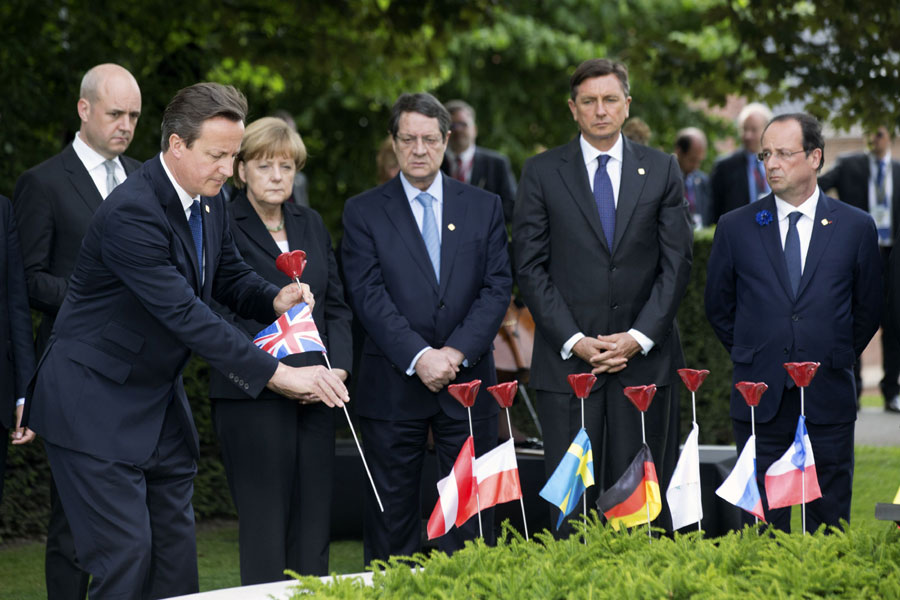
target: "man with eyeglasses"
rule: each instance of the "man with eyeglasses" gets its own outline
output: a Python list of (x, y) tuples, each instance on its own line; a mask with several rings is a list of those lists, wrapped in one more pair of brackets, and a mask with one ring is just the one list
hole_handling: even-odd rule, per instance
[[(422, 548), (420, 483), (429, 429), (433, 434), (440, 478), (448, 475), (471, 429), (466, 409), (449, 395), (447, 384), (481, 380), (481, 389), (471, 409), (475, 453), (479, 456), (496, 446), (498, 406), (485, 389), (497, 381), (490, 345), (508, 306), (512, 285), (500, 197), (441, 174), (440, 168), (449, 139), (450, 115), (437, 99), (426, 93), (402, 94), (392, 107), (389, 130), (400, 169), (397, 177), (347, 201), (344, 211), (343, 268), (351, 304), (365, 331), (354, 402), (366, 446), (367, 458), (384, 507), (382, 513), (369, 491), (364, 514), (365, 563), (395, 555), (412, 555)], [(474, 519), (438, 538), (438, 547), (449, 554), (478, 534), (478, 524)], [(491, 539), (491, 512), (483, 514), (485, 537)]]
[[(705, 300), (707, 318), (733, 360), (733, 381), (765, 382), (769, 386), (756, 410), (756, 471), (767, 524), (790, 532), (790, 508), (770, 509), (764, 491), (765, 472), (793, 443), (801, 408), (801, 395), (782, 363), (816, 361), (821, 364), (805, 394), (806, 424), (815, 459), (815, 466), (822, 497), (807, 504), (807, 531), (814, 531), (822, 524), (840, 527), (840, 520), (850, 520), (856, 391), (852, 366), (877, 329), (882, 309), (882, 276), (876, 228), (868, 213), (823, 195), (815, 178), (823, 163), (824, 139), (819, 122), (805, 113), (777, 115), (763, 131), (760, 155), (772, 193), (759, 201), (726, 214), (719, 220), (708, 264)], [(730, 409), (737, 448), (743, 448), (751, 434), (750, 410), (736, 390), (732, 390)], [(750, 514), (742, 511), (745, 522), (750, 522)]]
[[(900, 162), (891, 158), (891, 134), (887, 127), (881, 126), (867, 136), (868, 152), (839, 155), (833, 168), (819, 178), (819, 186), (824, 191), (835, 190), (840, 200), (870, 213), (875, 221), (879, 236), (879, 244), (883, 261), (887, 264), (897, 234), (896, 227), (900, 220)], [(880, 384), (886, 411), (900, 412), (900, 344), (897, 331), (890, 319), (884, 318), (882, 324), (882, 361), (884, 376)], [(856, 364), (858, 392), (861, 392), (860, 364)]]
[(498, 152), (476, 145), (478, 130), (474, 108), (463, 100), (455, 99), (444, 104), (451, 116), (451, 134), (447, 151), (441, 168), (443, 172), (458, 180), (486, 190), (500, 196), (506, 223), (511, 223), (516, 191), (516, 185), (508, 157)]

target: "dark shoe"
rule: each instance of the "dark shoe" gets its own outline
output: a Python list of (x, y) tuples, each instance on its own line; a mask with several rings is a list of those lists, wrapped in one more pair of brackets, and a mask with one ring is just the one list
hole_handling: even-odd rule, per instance
[(885, 400), (885, 411), (890, 412), (900, 413), (900, 396), (895, 396), (889, 400)]
[(543, 441), (537, 438), (529, 437), (524, 440), (515, 442), (515, 447), (521, 449), (527, 449), (538, 450), (543, 449)]

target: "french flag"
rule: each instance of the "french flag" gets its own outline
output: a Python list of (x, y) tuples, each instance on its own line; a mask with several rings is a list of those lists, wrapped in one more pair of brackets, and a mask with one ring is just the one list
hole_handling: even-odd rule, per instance
[(716, 490), (716, 494), (728, 502), (752, 514), (765, 522), (764, 513), (756, 477), (756, 459), (755, 450), (756, 440), (755, 435), (751, 435), (747, 441), (732, 471), (720, 487)]
[(822, 496), (817, 477), (814, 457), (805, 422), (805, 416), (801, 415), (798, 420), (794, 442), (781, 458), (770, 466), (765, 475), (765, 488), (769, 508), (780, 508), (812, 501)]
[(427, 524), (427, 534), (429, 540), (446, 534), (454, 525), (462, 525), (467, 518), (463, 519), (464, 509), (470, 501), (474, 503), (474, 496), (477, 483), (473, 474), (474, 454), (474, 441), (470, 435), (463, 445), (449, 475), (437, 482), (439, 497)]

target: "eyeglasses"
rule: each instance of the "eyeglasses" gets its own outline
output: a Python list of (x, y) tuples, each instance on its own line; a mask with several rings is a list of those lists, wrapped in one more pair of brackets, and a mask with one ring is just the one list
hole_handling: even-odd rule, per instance
[(433, 149), (439, 147), (443, 142), (444, 138), (441, 136), (437, 136), (433, 135), (425, 136), (397, 135), (395, 138), (399, 146), (407, 148), (415, 145), (420, 138), (422, 142), (425, 146)]
[(767, 150), (759, 152), (757, 155), (758, 161), (765, 163), (774, 156), (776, 158), (780, 161), (785, 161), (789, 159), (794, 155), (800, 153), (804, 153), (808, 156), (810, 151), (805, 150), (791, 151), (779, 150), (772, 152)]

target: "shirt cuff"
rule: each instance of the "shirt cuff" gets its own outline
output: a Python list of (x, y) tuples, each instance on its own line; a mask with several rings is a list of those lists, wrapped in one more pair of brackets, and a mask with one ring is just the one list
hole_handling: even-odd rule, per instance
[(426, 346), (417, 353), (413, 358), (406, 372), (407, 376), (411, 376), (415, 374), (415, 366), (420, 357), (429, 350), (433, 348), (429, 346)]
[(654, 341), (649, 338), (639, 331), (632, 328), (628, 332), (637, 342), (641, 346), (643, 355), (647, 355), (648, 353), (655, 345)]
[(572, 355), (572, 350), (575, 344), (586, 336), (581, 332), (577, 332), (565, 342), (560, 352), (560, 355), (563, 360), (568, 360)]
[(16, 407), (18, 407), (24, 405), (25, 401), (25, 397), (17, 399), (16, 403)]

